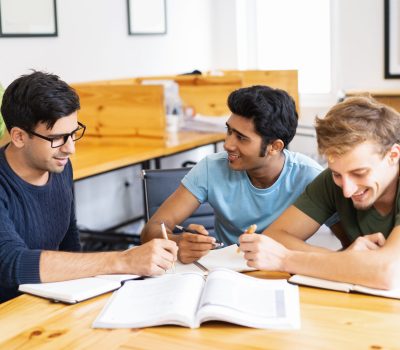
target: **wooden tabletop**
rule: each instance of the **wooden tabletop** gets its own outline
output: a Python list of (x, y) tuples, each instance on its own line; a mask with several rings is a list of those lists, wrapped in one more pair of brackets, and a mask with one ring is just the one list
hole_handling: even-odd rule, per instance
[(74, 171), (74, 179), (77, 180), (127, 166), (140, 163), (149, 160), (171, 155), (205, 145), (210, 144), (224, 140), (225, 134), (217, 133), (204, 133), (189, 131), (179, 131), (181, 132), (169, 134), (165, 144), (151, 140), (138, 142), (135, 138), (121, 137), (117, 139), (85, 137), (76, 143), (76, 153), (71, 158)]
[[(139, 329), (92, 329), (91, 325), (111, 294), (107, 294), (75, 305), (56, 304), (41, 298), (25, 295), (0, 305), (0, 349), (158, 349), (162, 350), (215, 349), (320, 349), (400, 349), (400, 342), (398, 332), (400, 321), (400, 301), (396, 300), (358, 294), (352, 294), (300, 287), (301, 311), (301, 329), (289, 331), (273, 331), (247, 328), (220, 322), (211, 322), (203, 324), (199, 329), (190, 329), (181, 327), (167, 326)], [(259, 272), (251, 274), (263, 278), (286, 278), (287, 275)]]

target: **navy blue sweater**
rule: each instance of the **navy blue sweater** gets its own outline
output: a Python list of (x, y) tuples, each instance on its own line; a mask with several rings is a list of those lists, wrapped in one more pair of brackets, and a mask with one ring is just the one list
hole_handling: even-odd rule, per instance
[(0, 151), (0, 303), (18, 295), (17, 289), (19, 284), (40, 282), (39, 264), (41, 251), (46, 250), (80, 251), (79, 234), (77, 228), (75, 215), (73, 193), (72, 168), (69, 161), (63, 172), (59, 174), (51, 173), (47, 185), (41, 186), (35, 186), (26, 182), (14, 173), (7, 162), (4, 154), (5, 146)]

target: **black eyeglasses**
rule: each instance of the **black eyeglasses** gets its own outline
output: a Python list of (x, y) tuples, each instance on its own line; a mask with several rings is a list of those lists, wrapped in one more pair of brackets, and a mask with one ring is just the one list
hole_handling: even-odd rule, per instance
[(38, 137), (48, 141), (51, 143), (51, 147), (53, 148), (57, 148), (62, 146), (67, 142), (69, 137), (71, 137), (72, 141), (76, 141), (82, 138), (85, 132), (86, 128), (86, 126), (79, 122), (78, 123), (78, 128), (73, 131), (70, 133), (64, 134), (48, 137), (44, 136), (32, 131), (25, 131), (30, 134)]

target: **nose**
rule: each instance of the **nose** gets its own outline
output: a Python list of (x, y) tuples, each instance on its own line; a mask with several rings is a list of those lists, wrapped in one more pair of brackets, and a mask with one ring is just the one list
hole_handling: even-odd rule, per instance
[(75, 142), (73, 141), (71, 136), (69, 136), (65, 144), (61, 146), (60, 150), (64, 153), (67, 154), (71, 154), (75, 153)]
[(224, 149), (227, 151), (233, 151), (235, 148), (235, 143), (233, 139), (232, 135), (226, 135), (224, 143)]
[(352, 180), (347, 177), (344, 176), (342, 179), (341, 187), (342, 187), (343, 194), (345, 198), (350, 198), (357, 190), (357, 186)]

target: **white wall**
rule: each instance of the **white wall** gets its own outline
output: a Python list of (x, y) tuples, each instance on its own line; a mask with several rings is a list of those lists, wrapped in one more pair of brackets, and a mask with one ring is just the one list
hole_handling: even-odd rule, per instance
[(338, 43), (340, 52), (340, 56), (338, 69), (340, 76), (337, 86), (345, 90), (354, 89), (360, 90), (387, 89), (400, 89), (400, 80), (396, 79), (384, 79), (384, 0), (337, 0), (338, 4)]
[(187, 72), (194, 69), (207, 70), (211, 68), (213, 34), (212, 11), (211, 0), (167, 0), (167, 35), (128, 36), (127, 13), (127, 0), (57, 0), (58, 11), (58, 37), (36, 38), (0, 38), (0, 83), (6, 86), (19, 75), (27, 73), (30, 68), (53, 72), (68, 82), (74, 82), (144, 75), (172, 74)]

